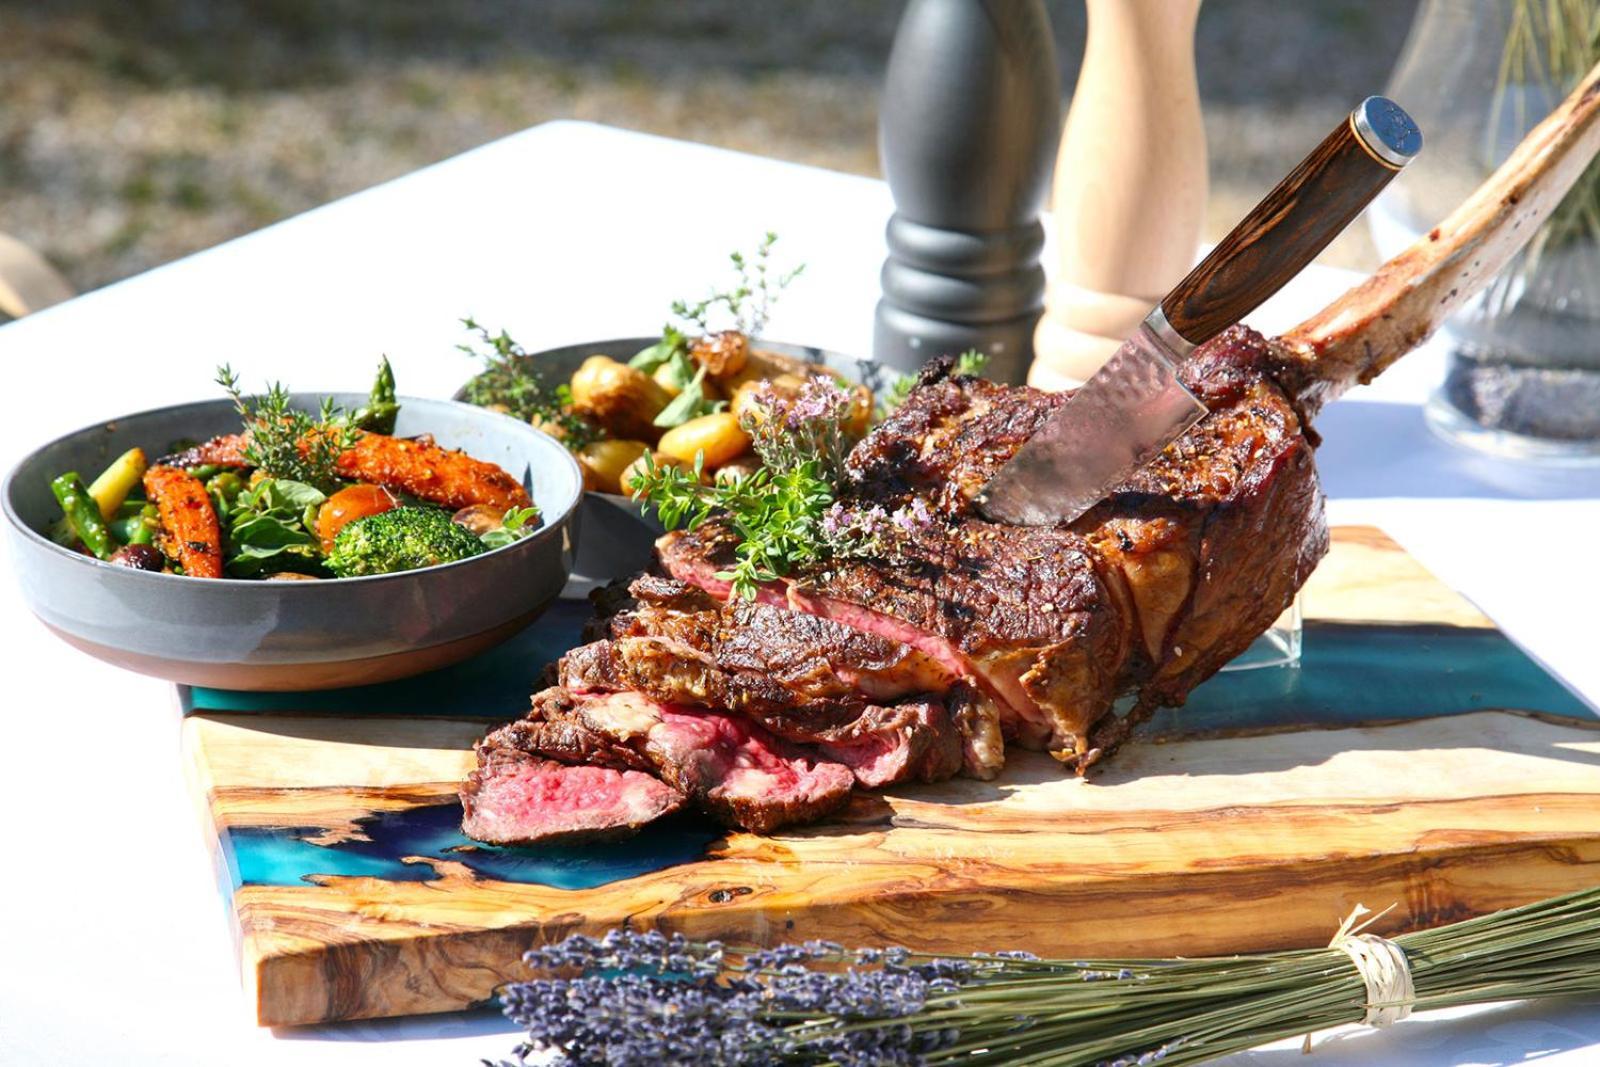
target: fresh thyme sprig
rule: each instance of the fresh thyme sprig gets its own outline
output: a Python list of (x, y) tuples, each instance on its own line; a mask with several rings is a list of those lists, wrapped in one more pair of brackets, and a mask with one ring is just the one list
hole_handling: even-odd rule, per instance
[(599, 432), (595, 426), (571, 411), (571, 390), (568, 384), (550, 385), (526, 352), (504, 329), (494, 334), (469, 316), (460, 320), (466, 329), (476, 334), (483, 350), (470, 343), (457, 344), (457, 349), (484, 362), (484, 369), (466, 385), (463, 394), (467, 402), (481, 406), (501, 408), (514, 417), (530, 422), (557, 437), (573, 452), (598, 439)]
[(754, 598), (759, 587), (832, 553), (822, 529), (823, 520), (834, 502), (834, 487), (820, 475), (819, 465), (812, 461), (788, 470), (776, 471), (766, 466), (743, 478), (720, 480), (709, 487), (702, 482), (699, 463), (693, 471), (667, 465), (656, 465), (646, 456), (646, 471), (636, 483), (635, 496), (650, 503), (667, 529), (696, 529), (713, 514), (724, 515), (739, 539), (733, 568), (716, 576), (731, 583), (735, 596)]
[(735, 250), (729, 257), (738, 279), (729, 289), (714, 292), (704, 299), (692, 304), (683, 300), (674, 301), (672, 313), (684, 322), (693, 324), (703, 333), (712, 331), (711, 316), (719, 307), (732, 321), (730, 328), (737, 329), (753, 342), (765, 328), (773, 305), (787, 286), (800, 276), (806, 267), (803, 263), (785, 271), (776, 271), (771, 264), (771, 250), (778, 239), (776, 234), (768, 231), (751, 257)]
[(218, 368), (216, 382), (229, 394), (243, 422), (247, 437), (241, 454), (249, 464), (276, 477), (309, 485), (324, 493), (332, 493), (341, 482), (336, 465), (340, 455), (355, 445), (359, 432), (327, 396), (322, 399), (318, 416), (292, 406), (289, 392), (279, 383), (271, 383), (264, 394), (246, 398), (239, 388), (237, 376), (226, 363)]
[(809, 380), (794, 397), (784, 397), (769, 385), (762, 389), (741, 422), (762, 461), (762, 467), (746, 477), (705, 484), (699, 462), (692, 470), (657, 464), (647, 457), (645, 471), (632, 486), (635, 497), (654, 509), (667, 529), (695, 529), (714, 514), (724, 515), (739, 539), (734, 568), (717, 576), (731, 583), (736, 595), (752, 599), (760, 586), (838, 551), (824, 526), (844, 480), (844, 461), (853, 439), (845, 429), (852, 401), (848, 391), (821, 375)]

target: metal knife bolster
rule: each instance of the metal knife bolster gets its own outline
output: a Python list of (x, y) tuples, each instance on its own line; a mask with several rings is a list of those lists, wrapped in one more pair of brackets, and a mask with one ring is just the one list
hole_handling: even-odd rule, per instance
[(984, 488), (975, 501), (980, 512), (993, 521), (1017, 525), (1051, 525), (1073, 521), (1105, 497), (1107, 488), (1133, 474), (1209, 411), (1178, 379), (1178, 365), (1194, 346), (1171, 328), (1159, 306), (1091, 379), (1075, 391)]

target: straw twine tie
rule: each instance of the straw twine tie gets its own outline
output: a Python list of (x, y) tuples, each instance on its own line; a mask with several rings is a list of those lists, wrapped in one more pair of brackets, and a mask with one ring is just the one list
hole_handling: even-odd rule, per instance
[[(1362, 1023), (1381, 1029), (1410, 1016), (1415, 998), (1415, 991), (1409, 964), (1402, 948), (1391, 940), (1363, 931), (1390, 909), (1360, 921), (1370, 910), (1358, 904), (1343, 921), (1328, 946), (1346, 953), (1364, 982), (1366, 995), (1366, 1011)], [(1307, 1034), (1302, 1051), (1310, 1052), (1312, 1036)]]

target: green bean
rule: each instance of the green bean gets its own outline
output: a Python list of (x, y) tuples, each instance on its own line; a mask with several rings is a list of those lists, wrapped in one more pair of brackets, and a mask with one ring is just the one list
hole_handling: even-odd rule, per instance
[(120, 517), (109, 524), (110, 529), (116, 540), (124, 544), (151, 544), (159, 527), (158, 509), (154, 506), (141, 501), (138, 510), (131, 514)]
[(108, 528), (115, 540), (123, 544), (130, 543), (131, 539), (135, 533), (143, 524), (142, 518), (138, 515), (115, 518), (108, 524)]
[(51, 484), (51, 489), (78, 538), (98, 559), (108, 559), (116, 547), (98, 507), (77, 473), (69, 472), (58, 477)]

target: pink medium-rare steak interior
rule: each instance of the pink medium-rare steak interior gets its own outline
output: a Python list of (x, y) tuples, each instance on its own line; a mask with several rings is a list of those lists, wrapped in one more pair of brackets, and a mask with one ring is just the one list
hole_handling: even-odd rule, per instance
[(683, 807), (685, 797), (649, 774), (592, 765), (569, 765), (512, 750), (480, 749), (480, 763), (460, 792), (464, 815), (462, 829), (472, 839), (499, 845), (529, 845), (605, 840), (630, 836), (642, 827)]
[(822, 817), (848, 802), (855, 778), (847, 767), (805, 751), (774, 736), (752, 721), (706, 709), (664, 703), (638, 691), (577, 696), (577, 711), (583, 722), (595, 731), (632, 745), (650, 759), (661, 777), (721, 821), (740, 828), (762, 833)]
[[(997, 705), (954, 671), (901, 641), (814, 614), (738, 599), (724, 602), (694, 584), (667, 577), (645, 575), (596, 597), (601, 617), (585, 631), (594, 640), (566, 654), (559, 663), (560, 684), (576, 692), (643, 691), (664, 702), (692, 704), (748, 716), (786, 740), (865, 752), (870, 732), (891, 748), (902, 745), (911, 750), (898, 756), (886, 750), (865, 785), (888, 784), (891, 765), (895, 775), (930, 780), (960, 771), (979, 778), (992, 777), (1004, 762)], [(961, 762), (949, 766), (952, 742), (965, 755)]]

